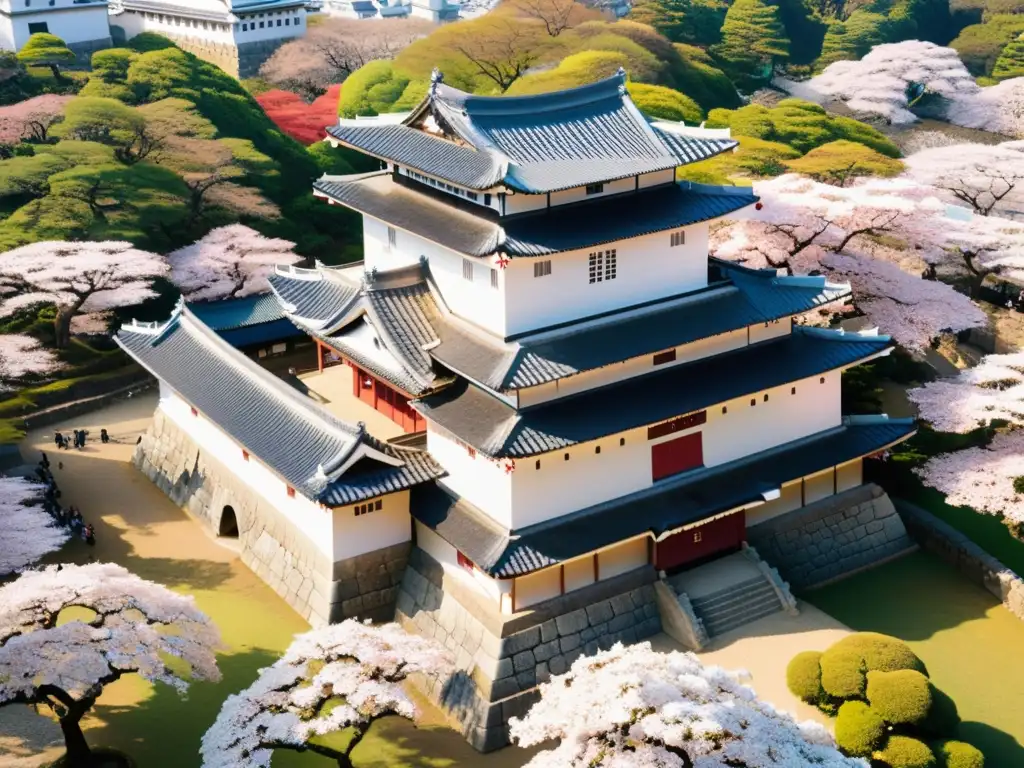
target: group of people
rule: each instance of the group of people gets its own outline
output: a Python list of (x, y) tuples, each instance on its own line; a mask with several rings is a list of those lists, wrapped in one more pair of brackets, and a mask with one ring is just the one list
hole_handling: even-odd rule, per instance
[[(54, 435), (54, 441), (58, 450), (62, 449), (68, 450), (72, 447), (80, 449), (85, 447), (88, 434), (87, 430), (81, 430), (75, 429), (73, 432), (73, 437), (69, 437), (57, 430)], [(107, 444), (111, 440), (107, 431), (104, 427), (100, 432), (100, 439), (103, 444)]]
[(37, 467), (36, 473), (40, 481), (46, 485), (43, 495), (43, 508), (62, 525), (71, 529), (72, 533), (91, 545), (95, 545), (95, 530), (92, 524), (86, 523), (77, 507), (73, 505), (65, 509), (59, 501), (61, 494), (52, 471), (50, 461), (44, 451)]

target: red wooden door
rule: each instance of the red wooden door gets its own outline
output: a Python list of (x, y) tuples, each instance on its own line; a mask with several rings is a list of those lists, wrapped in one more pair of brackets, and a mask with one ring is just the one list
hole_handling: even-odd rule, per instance
[(652, 477), (654, 481), (703, 465), (702, 438), (702, 432), (696, 432), (652, 446)]
[(354, 374), (356, 378), (359, 399), (371, 406), (375, 408), (374, 384), (374, 380), (364, 371), (354, 366)]
[(745, 538), (745, 513), (738, 512), (690, 529), (679, 532), (656, 544), (655, 553), (655, 563), (658, 570), (668, 571), (689, 563), (707, 558), (718, 553), (739, 547)]

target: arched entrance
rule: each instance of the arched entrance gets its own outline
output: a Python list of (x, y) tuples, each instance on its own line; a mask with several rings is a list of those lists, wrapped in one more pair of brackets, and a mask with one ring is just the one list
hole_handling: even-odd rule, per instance
[(238, 538), (239, 533), (235, 511), (230, 505), (225, 505), (222, 511), (219, 525), (218, 536), (228, 538)]

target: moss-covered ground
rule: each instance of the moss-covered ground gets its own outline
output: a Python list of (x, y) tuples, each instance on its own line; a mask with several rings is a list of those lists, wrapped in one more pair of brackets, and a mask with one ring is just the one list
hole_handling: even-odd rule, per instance
[(971, 583), (937, 557), (919, 552), (803, 595), (810, 602), (854, 629), (881, 632), (904, 639), (926, 663), (932, 680), (955, 700), (962, 718), (958, 736), (982, 749), (991, 768), (1024, 765), (1024, 666), (1019, 659), (1024, 643), (1024, 623), (1012, 615), (993, 595)]

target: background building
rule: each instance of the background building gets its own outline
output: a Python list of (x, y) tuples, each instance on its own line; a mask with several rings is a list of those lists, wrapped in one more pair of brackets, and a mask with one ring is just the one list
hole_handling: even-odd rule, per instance
[(0, 0), (0, 49), (18, 51), (33, 33), (51, 33), (63, 39), (79, 59), (87, 63), (92, 52), (111, 46), (107, 0)]

